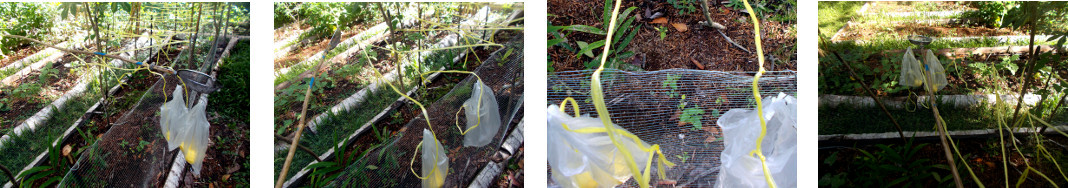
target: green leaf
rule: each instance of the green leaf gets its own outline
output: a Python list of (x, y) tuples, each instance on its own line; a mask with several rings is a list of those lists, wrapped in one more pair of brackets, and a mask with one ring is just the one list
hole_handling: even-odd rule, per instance
[(553, 39), (548, 41), (547, 42), (547, 47), (551, 47), (561, 42), (565, 41), (565, 39)]
[(378, 168), (377, 166), (373, 165), (368, 165), (366, 168), (370, 170), (377, 170)]
[(629, 7), (621, 14), (619, 14), (619, 17), (615, 24), (619, 24), (615, 29), (613, 36), (613, 46), (618, 43), (620, 38), (623, 37), (624, 32), (630, 29), (632, 21), (636, 18), (629, 16), (631, 12), (638, 8), (636, 7)]
[(584, 25), (570, 25), (572, 26), (567, 26), (563, 28), (563, 30), (574, 31), (582, 32), (599, 35), (606, 35), (607, 33), (603, 30), (595, 27)]
[(605, 41), (604, 40), (600, 40), (589, 44), (584, 44), (584, 42), (579, 42), (580, 50), (579, 54), (575, 54), (577, 55), (584, 54), (590, 57), (594, 57), (594, 55), (591, 50), (601, 47), (605, 45)]

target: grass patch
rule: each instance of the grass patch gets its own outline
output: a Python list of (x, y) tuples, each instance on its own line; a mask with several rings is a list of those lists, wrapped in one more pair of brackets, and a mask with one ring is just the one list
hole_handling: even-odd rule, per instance
[(250, 96), (250, 63), (249, 40), (242, 40), (232, 49), (231, 53), (220, 66), (218, 82), (222, 87), (219, 91), (209, 95), (209, 99), (212, 103), (208, 110), (214, 112), (218, 112), (223, 115), (241, 121), (249, 122)]
[[(13, 136), (10, 140), (5, 143), (3, 148), (0, 148), (0, 153), (3, 153), (3, 157), (0, 157), (0, 163), (16, 173), (21, 170), (43, 152), (47, 151), (53, 141), (61, 136), (64, 131), (75, 121), (83, 115), (88, 108), (98, 100), (99, 94), (78, 96), (61, 110), (48, 119), (46, 124), (31, 132), (25, 132), (19, 136)], [(11, 180), (5, 175), (0, 177), (0, 182), (7, 182)]]
[(821, 34), (827, 37), (831, 37), (841, 28), (856, 15), (857, 9), (861, 8), (865, 2), (861, 1), (820, 1), (818, 4), (818, 24)]
[[(377, 91), (370, 93), (361, 107), (351, 111), (328, 115), (320, 124), (318, 130), (319, 134), (310, 134), (310, 132), (302, 136), (301, 143), (314, 151), (323, 152), (333, 147), (339, 141), (334, 138), (345, 138), (364, 124), (401, 96), (383, 87)], [(314, 161), (313, 157), (304, 152), (296, 152), (292, 160), (290, 168), (286, 178), (290, 178), (310, 162)], [(276, 151), (274, 164), (275, 174), (279, 174), (285, 161), (288, 150)]]

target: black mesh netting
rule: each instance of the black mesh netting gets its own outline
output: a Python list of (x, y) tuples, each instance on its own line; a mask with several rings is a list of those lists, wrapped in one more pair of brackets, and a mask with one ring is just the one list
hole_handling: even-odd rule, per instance
[[(450, 92), (437, 101), (426, 107), (436, 136), (444, 147), (449, 160), (449, 169), (443, 187), (454, 187), (467, 186), (475, 177), (480, 169), (484, 167), (501, 145), (513, 123), (512, 119), (522, 103), (523, 85), (523, 47), (521, 34), (503, 48), (492, 53), (474, 72), (481, 77), (482, 81), (492, 89), (498, 103), (502, 123), (491, 143), (481, 147), (463, 147), (464, 137), (456, 126), (456, 114), (464, 101), (472, 96), (472, 87), (476, 81), (475, 77), (469, 76), (456, 85)], [(427, 128), (425, 118), (421, 115), (409, 121), (399, 133), (381, 146), (374, 149), (344, 169), (330, 187), (420, 187), (421, 182), (410, 169), (411, 164), (416, 172), (421, 172), (421, 153), (415, 149), (422, 139), (422, 131)], [(467, 121), (461, 111), (458, 122), (462, 124)], [(414, 153), (420, 153), (416, 156), (414, 164), (410, 163)], [(520, 53), (507, 53), (508, 51)]]
[[(658, 180), (675, 180), (675, 185), (695, 187), (712, 187), (715, 183), (720, 164), (719, 156), (724, 148), (721, 131), (716, 122), (721, 115), (731, 109), (740, 108), (753, 109), (755, 105), (752, 95), (753, 72), (728, 72), (674, 69), (660, 71), (632, 72), (616, 70), (605, 70), (602, 74), (602, 81), (606, 105), (614, 123), (634, 134), (650, 145), (658, 144), (668, 160), (678, 165), (667, 170), (664, 177), (658, 177), (655, 163), (651, 171), (652, 179), (651, 185), (656, 185)], [(558, 72), (548, 76), (547, 105), (558, 105), (566, 98), (574, 98), (580, 106), (581, 113), (597, 117), (590, 95), (590, 79), (594, 70)], [(791, 71), (784, 72), (766, 72), (759, 81), (761, 95), (765, 97), (774, 96), (781, 92), (791, 95), (796, 95), (796, 74)], [(632, 178), (621, 186), (637, 187), (637, 182)], [(566, 107), (568, 115), (573, 113), (570, 104)], [(547, 177), (552, 177), (550, 165), (550, 173)]]
[(79, 157), (75, 164), (60, 183), (60, 187), (156, 187), (167, 178), (167, 173), (179, 150), (168, 151), (167, 143), (160, 130), (160, 108), (166, 101), (179, 83), (179, 78), (173, 74), (169, 74), (158, 80), (145, 92), (136, 105), (116, 121), (113, 126)]

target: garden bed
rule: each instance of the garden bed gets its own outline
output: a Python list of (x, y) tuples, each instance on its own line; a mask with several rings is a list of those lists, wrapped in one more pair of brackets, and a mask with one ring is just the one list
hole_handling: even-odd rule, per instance
[[(333, 64), (327, 68), (326, 78), (321, 78), (318, 84), (322, 84), (315, 92), (317, 96), (313, 97), (313, 101), (309, 101), (309, 107), (307, 112), (309, 120), (317, 115), (328, 111), (331, 106), (344, 100), (349, 96), (367, 87), (376, 77), (368, 68), (376, 68), (378, 72), (383, 73), (394, 72), (394, 64), (403, 60), (388, 57), (389, 51), (381, 48), (372, 48), (372, 53), (384, 55), (375, 62), (366, 62), (358, 53), (348, 59), (345, 64)], [(291, 121), (298, 119), (302, 108), (304, 92), (299, 92), (309, 88), (302, 84), (293, 84), (286, 89), (279, 91), (281, 96), (292, 100), (282, 101), (276, 101), (277, 105), (275, 121), (276, 125), (297, 125)], [(407, 45), (413, 45), (415, 41), (403, 40), (399, 38), (393, 38), (376, 45), (391, 44), (397, 42)], [(292, 127), (287, 126), (284, 136), (292, 132)], [(292, 122), (287, 124), (286, 119)]]
[[(301, 45), (302, 47), (295, 51), (289, 51), (280, 57), (274, 59), (274, 68), (277, 69), (288, 67), (300, 62), (314, 54), (320, 53), (327, 48), (331, 39), (329, 38), (324, 38), (318, 41), (308, 43), (308, 45), (294, 44), (295, 45)], [(362, 24), (358, 24), (350, 28), (342, 29), (341, 39), (346, 39), (356, 35), (367, 28), (368, 26)]]
[[(733, 46), (716, 31), (708, 27), (701, 27), (699, 23), (707, 20), (702, 13), (700, 5), (695, 3), (696, 11), (688, 14), (678, 14), (682, 10), (674, 8), (671, 4), (640, 1), (623, 1), (620, 12), (629, 7), (638, 7), (631, 15), (620, 15), (620, 17), (638, 15), (631, 27), (638, 27), (638, 32), (628, 46), (622, 50), (634, 52), (634, 57), (623, 60), (629, 64), (643, 70), (659, 70), (675, 68), (732, 71), (751, 71), (757, 69), (756, 54), (751, 21), (746, 13), (713, 2), (709, 5), (711, 19), (728, 28), (723, 32), (735, 42), (753, 53), (751, 53)], [(763, 34), (763, 51), (766, 56), (773, 57), (766, 66), (771, 70), (796, 70), (796, 30), (792, 19), (782, 20), (763, 18), (760, 27)], [(601, 28), (604, 1), (564, 1), (554, 0), (549, 2), (549, 14), (556, 16), (547, 19), (554, 26), (587, 25)], [(587, 56), (576, 55), (578, 51), (572, 51), (560, 45), (549, 48), (550, 67), (555, 71), (564, 71), (596, 68), (585, 64), (594, 59)], [(597, 35), (581, 32), (573, 32), (565, 38), (568, 46), (577, 47), (574, 41), (591, 42), (604, 39), (604, 35)], [(656, 24), (646, 17), (653, 12), (663, 13), (668, 23), (685, 25), (688, 29), (682, 32), (669, 24)], [(774, 17), (790, 17), (796, 14), (792, 9), (784, 9), (782, 13), (766, 13)], [(659, 30), (667, 30), (663, 39)]]
[(293, 37), (297, 36), (311, 28), (311, 26), (301, 21), (295, 21), (280, 28), (276, 28), (274, 31), (274, 41), (276, 46), (278, 46), (278, 43), (291, 41)]
[[(454, 116), (463, 99), (470, 97), (470, 89), (466, 86), (475, 82), (474, 77), (470, 76), (460, 82), (440, 99), (432, 103), (423, 103), (434, 123), (433, 127), (440, 142), (448, 147), (444, 149), (449, 155), (450, 170), (444, 183), (444, 187), (456, 187), (467, 186), (475, 177), (479, 170), (489, 162), (491, 157), (499, 148), (505, 135), (511, 128), (513, 121), (511, 114), (517, 113), (518, 107), (514, 105), (521, 97), (523, 89), (520, 76), (522, 55), (514, 54), (505, 60), (502, 65), (497, 63), (506, 50), (502, 49), (497, 51), (475, 71), (493, 91), (499, 103), (504, 103), (500, 106), (501, 118), (508, 124), (501, 124), (502, 128), (493, 134), (493, 141), (485, 146), (477, 147), (462, 147), (463, 137), (452, 122), (457, 121)], [(414, 149), (421, 138), (421, 132), (427, 128), (423, 114), (417, 114), (414, 118), (401, 121), (407, 123), (393, 136), (387, 139), (379, 138), (380, 145), (376, 146), (352, 165), (348, 165), (339, 177), (330, 185), (337, 186), (352, 186), (356, 185), (373, 186), (417, 186), (420, 182), (408, 171), (409, 165), (420, 166), (418, 159), (414, 165), (408, 163), (414, 153), (419, 151)], [(520, 36), (505, 46), (519, 45), (517, 41), (522, 41)], [(366, 170), (369, 166), (380, 167), (372, 173)], [(393, 179), (390, 181), (372, 181), (377, 179)], [(519, 83), (514, 83), (512, 79), (520, 79)]]
[(38, 46), (29, 46), (18, 50), (11, 54), (4, 54), (8, 56), (4, 57), (6, 58), (0, 59), (0, 67), (6, 66), (12, 63), (20, 60), (31, 55), (38, 53), (42, 48)]
[[(350, 100), (350, 95), (362, 93), (367, 89), (380, 90), (382, 86), (374, 83), (381, 81), (377, 79), (392, 80), (399, 73), (396, 66), (409, 66), (414, 62), (418, 62), (423, 70), (435, 70), (435, 67), (449, 66), (448, 61), (452, 59), (453, 54), (452, 50), (444, 52), (424, 52), (417, 54), (410, 54), (406, 57), (392, 56), (390, 51), (380, 47), (369, 47), (370, 53), (371, 60), (377, 59), (377, 63), (368, 63), (364, 53), (354, 53), (345, 59), (345, 63), (330, 64), (327, 68), (326, 78), (320, 78), (319, 91), (315, 92), (320, 96), (312, 104), (335, 104)], [(276, 116), (281, 117), (275, 119), (276, 125), (282, 125), (285, 130), (281, 132), (288, 137), (292, 137), (294, 122), (299, 116), (303, 97), (302, 92), (297, 92), (308, 87), (295, 84), (276, 92), (281, 92), (280, 97), (284, 100), (276, 100)], [(387, 40), (374, 46), (382, 46), (399, 43), (403, 46), (413, 46), (426, 45), (419, 47), (414, 47), (413, 50), (448, 47), (461, 44), (456, 34), (442, 32), (427, 37), (426, 41), (440, 41), (435, 44), (425, 43), (418, 43), (414, 40), (407, 40), (408, 37), (391, 37)], [(310, 123), (308, 123), (310, 130), (315, 131), (317, 123), (324, 112), (336, 112), (343, 110), (337, 106), (332, 107), (327, 105), (309, 105), (308, 111)], [(405, 85), (412, 83), (415, 78), (405, 73)], [(376, 75), (368, 68), (376, 68), (378, 72), (385, 75)], [(412, 61), (413, 57), (420, 61)], [(356, 103), (360, 102), (358, 98)]]
[(904, 40), (907, 35), (922, 35), (935, 38), (952, 37), (991, 36), (1016, 35), (1016, 36), (1025, 35), (1022, 31), (1014, 31), (1008, 28), (998, 28), (976, 27), (953, 24), (926, 24), (912, 22), (914, 23), (884, 23), (851, 24), (844, 30), (837, 34), (838, 38), (835, 40), (858, 40), (875, 38), (876, 37), (895, 36)]
[[(78, 82), (80, 76), (71, 70), (71, 65), (64, 63), (53, 63), (40, 70), (36, 70), (18, 79), (18, 85), (7, 87), (1, 90), (10, 91), (0, 94), (0, 101), (7, 101), (3, 103), (5, 110), (0, 110), (0, 129), (8, 129), (13, 128), (27, 118), (38, 112), (34, 109), (40, 109), (53, 100), (61, 96)], [(73, 62), (74, 58), (69, 55), (63, 57), (59, 62)]]
[(940, 11), (962, 11), (977, 10), (969, 5), (969, 3), (963, 2), (937, 1), (892, 1), (888, 1), (886, 2), (870, 2), (866, 12), (874, 14), (885, 13), (917, 12)]

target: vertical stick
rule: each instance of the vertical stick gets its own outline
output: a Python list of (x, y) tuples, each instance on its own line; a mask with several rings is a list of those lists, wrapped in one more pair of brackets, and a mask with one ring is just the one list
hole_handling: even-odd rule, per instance
[(194, 57), (193, 57), (196, 52), (196, 41), (198, 37), (199, 33), (200, 29), (199, 31), (200, 22), (202, 14), (202, 7), (203, 3), (198, 3), (197, 6), (198, 7), (197, 14), (197, 20), (195, 26), (194, 25), (195, 30), (194, 34), (191, 40), (191, 47), (189, 55), (187, 59), (187, 61), (191, 61), (186, 65), (189, 67), (193, 67), (193, 61)]

